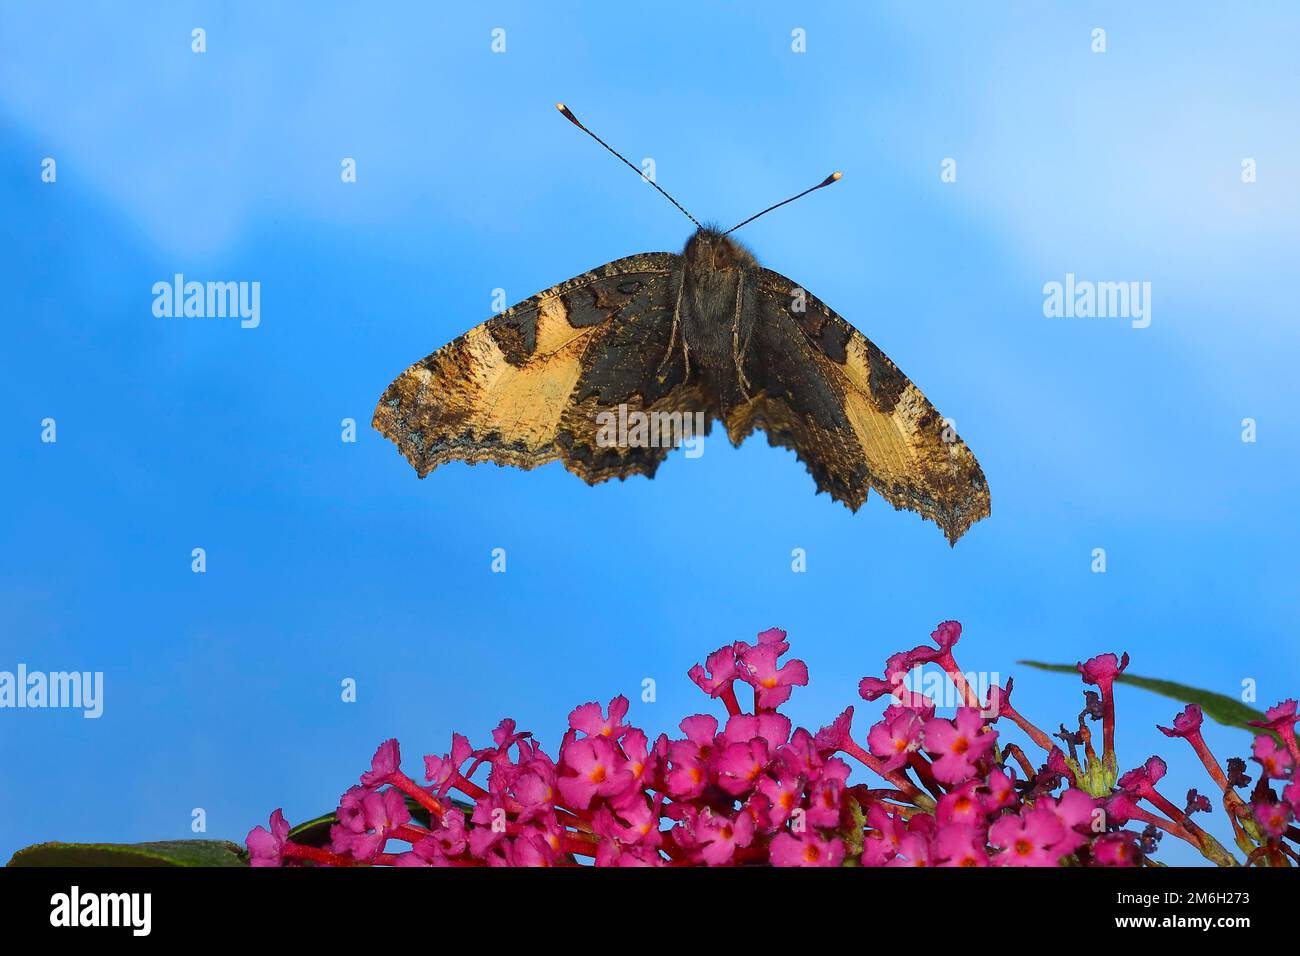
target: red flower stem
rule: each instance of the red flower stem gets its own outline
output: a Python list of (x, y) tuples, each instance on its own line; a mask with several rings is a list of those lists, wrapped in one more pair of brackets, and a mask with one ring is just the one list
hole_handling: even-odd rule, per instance
[(896, 791), (889, 789), (872, 789), (863, 784), (857, 784), (848, 788), (848, 792), (862, 805), (884, 801), (889, 801), (896, 805), (902, 805), (906, 799)]
[(1239, 846), (1244, 833), (1237, 819), (1237, 810), (1249, 813), (1245, 803), (1232, 787), (1208, 746), (1199, 730), (1195, 730), (1184, 737), (1200, 759), (1209, 775), (1220, 788), (1224, 796), (1224, 806), (1233, 825)]
[(1035, 744), (1049, 754), (1055, 747), (1050, 737), (1031, 722), (1020, 714), (1005, 701), (1000, 707), (999, 716), (1006, 716), (1028, 736), (1032, 739)]
[(563, 841), (564, 851), (574, 855), (593, 857), (596, 855), (596, 846), (597, 842), (594, 837), (586, 838), (578, 834), (566, 832)]
[(910, 802), (915, 803), (920, 799), (928, 803), (930, 799), (902, 775), (895, 771), (884, 772), (882, 761), (868, 753), (846, 734), (840, 746), (841, 750), (858, 760), (879, 775), (895, 786)]
[(1005, 746), (1003, 752), (1003, 760), (1008, 753), (1016, 760), (1023, 772), (1026, 780), (1032, 781), (1036, 775), (1034, 767), (1020, 746), (1011, 742)]
[(982, 710), (983, 706), (974, 690), (970, 687), (952, 655), (951, 650), (946, 650), (935, 660), (941, 666), (961, 695), (967, 706)]
[(913, 752), (909, 755), (908, 762), (925, 788), (937, 799), (941, 798), (944, 794), (944, 790), (934, 776), (929, 762), (923, 759), (919, 753)]
[(1115, 703), (1113, 685), (1113, 681), (1107, 681), (1104, 686), (1100, 687), (1102, 693), (1103, 711), (1103, 761), (1113, 760), (1114, 748), (1115, 724)]
[(734, 686), (729, 683), (719, 696), (725, 706), (730, 716), (735, 716), (742, 712), (735, 693)]
[(487, 795), (487, 791), (457, 772), (454, 776), (452, 786), (460, 790), (468, 796), (476, 800), (481, 798)]
[(1135, 806), (1131, 813), (1131, 818), (1156, 827), (1194, 846), (1196, 842), (1186, 830), (1177, 824), (1149, 811)]
[(414, 824), (407, 823), (394, 828), (391, 834), (394, 838), (400, 839), (408, 842), (412, 844), (419, 842), (431, 834), (430, 830)]
[(391, 774), (388, 779), (390, 784), (399, 791), (411, 797), (432, 814), (436, 818), (441, 818), (444, 809), (441, 803), (413, 780), (399, 770)]
[(365, 864), (342, 855), (324, 849), (290, 842), (286, 842), (283, 847), (282, 854), (283, 859), (301, 859), (324, 865), (335, 866), (360, 866)]
[(1152, 787), (1147, 787), (1143, 795), (1171, 819), (1176, 821), (1189, 835), (1190, 840), (1201, 852), (1205, 857), (1220, 866), (1237, 866), (1237, 861), (1216, 840), (1194, 822), (1181, 810), (1160, 794)]

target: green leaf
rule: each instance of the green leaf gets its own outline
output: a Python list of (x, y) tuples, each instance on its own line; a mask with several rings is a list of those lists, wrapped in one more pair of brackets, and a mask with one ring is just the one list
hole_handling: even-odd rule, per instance
[(11, 867), (148, 867), (171, 866), (196, 867), (234, 867), (246, 865), (246, 854), (242, 847), (228, 841), (210, 840), (177, 840), (131, 844), (94, 843), (86, 844), (51, 842), (37, 844), (17, 851), (7, 865)]
[[(1249, 726), (1248, 721), (1265, 719), (1265, 714), (1246, 705), (1237, 698), (1175, 682), (1125, 673), (1118, 676), (1117, 682), (1132, 685), (1175, 700), (1199, 705), (1206, 716), (1223, 725), (1245, 729), (1255, 734), (1263, 733), (1260, 729)], [(1029, 660), (1021, 660), (1016, 663), (1042, 670), (1078, 675), (1077, 665), (1053, 664)]]

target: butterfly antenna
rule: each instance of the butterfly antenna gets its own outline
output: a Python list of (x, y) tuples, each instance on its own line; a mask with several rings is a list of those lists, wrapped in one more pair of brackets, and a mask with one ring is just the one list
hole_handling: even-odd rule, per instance
[(830, 185), (842, 178), (842, 174), (838, 170), (818, 184), (796, 195), (769, 207), (750, 217), (723, 233), (725, 236), (771, 211), (794, 201), (814, 191)]
[(562, 103), (557, 103), (556, 107), (569, 121), (593, 138), (593, 139), (649, 183), (700, 229), (700, 223), (670, 195), (651, 179), (647, 178), (644, 173), (606, 143), (602, 139), (580, 122), (574, 114)]

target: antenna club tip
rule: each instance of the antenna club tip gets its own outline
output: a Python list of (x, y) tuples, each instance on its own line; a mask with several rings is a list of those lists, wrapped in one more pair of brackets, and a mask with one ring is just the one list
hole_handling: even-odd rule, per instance
[(831, 182), (840, 180), (842, 177), (842, 173), (837, 170), (831, 174), (830, 178)]
[(572, 123), (580, 128), (584, 128), (578, 119), (564, 103), (560, 102), (555, 104), (557, 109), (567, 119)]

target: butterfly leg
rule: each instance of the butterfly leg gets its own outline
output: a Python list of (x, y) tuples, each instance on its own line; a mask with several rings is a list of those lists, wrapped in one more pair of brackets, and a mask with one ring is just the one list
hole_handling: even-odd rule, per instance
[[(676, 296), (669, 344), (657, 371), (658, 378), (662, 382), (664, 378), (663, 370), (671, 358), (673, 350), (680, 328), (680, 308), (685, 285), (685, 277), (683, 277)], [(689, 351), (684, 332), (682, 336), (683, 355), (685, 363), (685, 378), (689, 380), (690, 372), (690, 366)]]
[(748, 390), (749, 384), (743, 370), (743, 359), (744, 353), (748, 346), (748, 334), (743, 348), (740, 341), (740, 330), (744, 290), (744, 270), (738, 270), (738, 276), (736, 298), (732, 329), (733, 349), (733, 359), (738, 378), (738, 382), (743, 396), (747, 400), (751, 397)]

